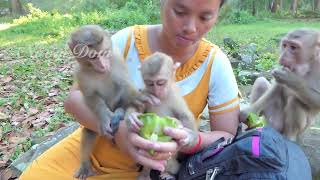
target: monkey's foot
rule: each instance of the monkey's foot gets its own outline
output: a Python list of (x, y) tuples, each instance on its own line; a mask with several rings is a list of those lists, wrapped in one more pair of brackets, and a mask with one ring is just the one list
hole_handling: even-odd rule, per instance
[(161, 180), (176, 180), (176, 178), (172, 175), (166, 172), (162, 172), (159, 177), (160, 177)]
[(90, 162), (88, 163), (82, 164), (78, 171), (74, 174), (74, 178), (77, 178), (81, 180), (84, 180), (90, 176), (92, 176), (96, 175), (96, 172), (94, 172), (91, 166)]

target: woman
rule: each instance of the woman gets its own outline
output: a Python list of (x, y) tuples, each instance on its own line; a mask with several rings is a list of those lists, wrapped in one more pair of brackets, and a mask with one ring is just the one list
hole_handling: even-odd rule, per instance
[[(203, 39), (204, 35), (213, 27), (217, 19), (219, 10), (224, 0), (161, 0), (161, 14), (162, 24), (158, 25), (138, 26), (131, 27), (121, 30), (112, 37), (113, 45), (121, 49), (129, 68), (129, 74), (137, 88), (143, 87), (143, 83), (138, 70), (139, 63), (147, 56), (157, 51), (163, 52), (171, 56), (176, 62), (180, 62), (181, 66), (176, 70), (176, 77), (177, 83), (190, 109), (197, 118), (208, 102), (209, 107), (211, 132), (193, 132), (185, 128), (174, 129), (169, 127), (165, 129), (166, 134), (172, 136), (175, 142), (155, 143), (139, 137), (136, 133), (127, 131), (126, 123), (122, 121), (114, 138), (115, 144), (107, 137), (99, 137), (92, 156), (92, 162), (95, 168), (101, 175), (88, 178), (92, 179), (133, 179), (139, 174), (137, 163), (160, 171), (164, 170), (167, 158), (178, 149), (182, 152), (198, 151), (221, 137), (233, 137), (237, 131), (239, 113), (238, 90), (230, 63), (227, 58), (218, 47)], [(72, 179), (74, 173), (79, 166), (79, 155), (80, 129), (79, 129), (43, 154), (23, 173), (20, 179)], [(93, 130), (97, 131), (97, 121), (92, 113), (84, 104), (81, 93), (74, 87), (65, 103), (65, 110), (70, 113), (84, 126)], [(145, 152), (151, 148), (157, 152), (155, 156), (151, 157)], [(186, 146), (181, 146), (180, 142), (192, 139)]]

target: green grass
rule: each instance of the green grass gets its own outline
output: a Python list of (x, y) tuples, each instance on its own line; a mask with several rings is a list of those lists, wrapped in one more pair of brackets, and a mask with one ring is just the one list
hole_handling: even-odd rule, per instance
[(286, 20), (264, 20), (258, 21), (254, 23), (248, 24), (228, 24), (230, 25), (223, 24), (219, 24), (209, 33), (207, 37), (217, 43), (221, 45), (222, 41), (225, 36), (232, 37), (235, 41), (241, 44), (257, 43), (260, 46), (264, 46), (266, 42), (274, 41), (274, 39), (278, 39), (287, 32), (297, 28), (311, 28), (320, 29), (320, 20), (300, 20), (288, 19)]

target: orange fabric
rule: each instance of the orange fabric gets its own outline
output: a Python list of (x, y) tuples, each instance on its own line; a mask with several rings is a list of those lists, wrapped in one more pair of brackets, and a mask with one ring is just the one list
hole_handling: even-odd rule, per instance
[[(79, 129), (55, 145), (45, 152), (34, 161), (26, 170), (19, 179), (22, 180), (69, 180), (76, 179), (72, 176), (79, 167), (80, 159), (79, 152), (80, 154), (80, 147), (81, 127)], [(138, 174), (137, 168), (131, 159), (126, 155), (120, 152), (111, 142), (104, 138), (100, 137), (99, 138), (92, 157), (92, 160), (94, 167), (101, 175), (96, 176), (88, 178), (88, 180), (100, 180), (105, 179), (120, 180), (124, 180), (135, 179)]]
[(227, 102), (217, 106), (209, 107), (209, 110), (214, 110), (219, 109), (223, 107), (227, 106), (237, 101), (239, 101), (239, 97), (237, 97)]
[(130, 31), (128, 35), (127, 42), (126, 43), (125, 50), (123, 56), (124, 54), (124, 58), (126, 61), (127, 57), (130, 47), (132, 37), (130, 36), (132, 36), (132, 32)]

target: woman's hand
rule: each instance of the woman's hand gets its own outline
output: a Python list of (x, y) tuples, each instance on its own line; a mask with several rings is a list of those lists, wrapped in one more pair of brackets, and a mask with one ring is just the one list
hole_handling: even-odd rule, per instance
[[(127, 130), (126, 123), (121, 123), (118, 131), (115, 136), (116, 145), (117, 144), (121, 150), (125, 151), (132, 157), (135, 162), (155, 170), (164, 171), (165, 169), (166, 161), (171, 158), (171, 155), (177, 152), (178, 145), (175, 141), (169, 142), (153, 142), (149, 140), (145, 139), (141, 137), (135, 132)], [(155, 154), (151, 156), (149, 153), (150, 150), (154, 150)]]
[[(196, 146), (199, 141), (199, 132), (191, 130), (180, 125), (178, 128), (176, 128), (166, 127), (164, 130), (165, 134), (172, 137), (177, 143), (179, 151), (184, 153), (188, 153)], [(200, 151), (200, 146), (199, 149)]]

